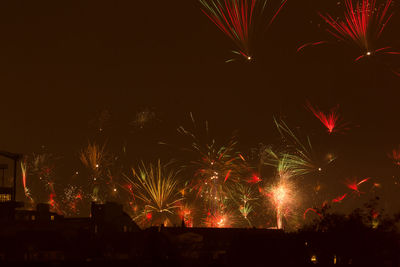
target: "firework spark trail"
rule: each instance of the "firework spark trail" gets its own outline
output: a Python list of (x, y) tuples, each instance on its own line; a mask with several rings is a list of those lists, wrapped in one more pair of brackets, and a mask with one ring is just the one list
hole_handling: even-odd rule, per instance
[(278, 121), (274, 119), (275, 124), (280, 135), (285, 143), (286, 149), (277, 153), (270, 148), (266, 148), (265, 151), (268, 156), (268, 160), (265, 164), (277, 167), (279, 172), (279, 169), (290, 169), (293, 175), (298, 176), (307, 174), (319, 170), (314, 161), (313, 148), (310, 140), (308, 137), (305, 145), (300, 140), (294, 133), (287, 125), (284, 121)]
[(346, 182), (346, 186), (353, 191), (354, 194), (360, 195), (362, 193), (359, 189), (359, 186), (364, 183), (371, 179), (370, 178), (366, 178), (357, 183), (357, 180), (349, 180), (349, 178)]
[[(129, 214), (136, 219), (137, 215), (139, 209), (138, 205), (133, 186), (129, 181), (127, 184), (126, 180), (128, 179), (124, 179), (124, 182), (119, 184), (120, 188), (121, 188), (126, 192), (128, 193), (128, 207), (129, 207), (131, 212), (133, 213)], [(125, 174), (121, 175), (125, 178)]]
[(26, 163), (22, 161), (21, 160), (21, 165), (22, 179), (24, 191), (26, 194), (27, 189), (26, 189), (27, 187), (26, 186), (27, 170)]
[(224, 181), (225, 183), (228, 179), (232, 171), (233, 170), (228, 170), (228, 171), (225, 177)]
[[(227, 36), (234, 42), (238, 49), (238, 51), (232, 51), (236, 54), (243, 56), (245, 59), (250, 61), (252, 58), (250, 39), (252, 39), (252, 35), (255, 31), (255, 20), (258, 15), (263, 15), (267, 6), (268, 0), (199, 0), (203, 7), (202, 10), (205, 15)], [(279, 2), (281, 3), (270, 20), (267, 26), (268, 28), (270, 26), (282, 9), (287, 0)]]
[(347, 193), (346, 193), (342, 195), (337, 197), (338, 198), (333, 199), (332, 202), (335, 203), (339, 203), (343, 200), (344, 200), (347, 195)]
[[(270, 162), (266, 165), (271, 165), (271, 160), (277, 163), (285, 163), (291, 171), (293, 176), (300, 176), (308, 174), (317, 171), (322, 171), (322, 167), (327, 165), (334, 161), (336, 157), (330, 153), (328, 157), (317, 157), (313, 149), (310, 138), (308, 136), (305, 142), (302, 142), (294, 133), (283, 120), (277, 121), (279, 120), (274, 119), (277, 129), (281, 136), (285, 144), (286, 148), (278, 153), (274, 152), (271, 148), (267, 148), (266, 150)], [(280, 161), (279, 158), (285, 158), (285, 161)]]
[(25, 161), (21, 161), (21, 165), (22, 181), (24, 192), (25, 196), (32, 202), (33, 202), (33, 199), (30, 192), (29, 188), (27, 186), (27, 163)]
[(307, 107), (320, 121), (327, 129), (329, 133), (330, 134), (331, 134), (340, 130), (339, 127), (338, 123), (340, 119), (340, 115), (338, 114), (337, 109), (339, 107), (333, 108), (331, 109), (329, 113), (325, 114), (325, 113), (318, 109), (313, 107), (310, 102), (307, 102)]
[(136, 201), (135, 194), (133, 190), (133, 188), (132, 184), (127, 184), (124, 186), (121, 187), (124, 188), (128, 193), (129, 191), (130, 196), (132, 197), (133, 201)]
[(400, 166), (400, 145), (398, 148), (394, 148), (390, 154), (388, 154), (388, 157), (394, 161), (392, 162), (396, 165)]
[(392, 0), (386, 0), (384, 6), (378, 6), (375, 0), (358, 0), (354, 6), (353, 4), (353, 0), (345, 0), (346, 7), (344, 19), (337, 21), (332, 15), (328, 14), (324, 15), (319, 13), (320, 17), (331, 27), (326, 31), (339, 40), (352, 44), (354, 44), (362, 51), (362, 55), (354, 60), (357, 61), (364, 57), (379, 53), (386, 54), (400, 54), (396, 51), (390, 51), (391, 47), (377, 48), (375, 46), (385, 28), (393, 14), (389, 12), (390, 5), (392, 4)]
[(308, 208), (308, 210), (307, 208), (303, 214), (303, 219), (305, 220), (306, 218), (306, 214), (307, 216), (308, 212), (313, 212), (319, 216), (321, 219), (322, 217), (322, 216), (317, 210), (312, 208)]
[(284, 139), (289, 141), (289, 145), (290, 145), (294, 148), (299, 148), (301, 149), (296, 149), (301, 151), (300, 153), (305, 155), (306, 156), (308, 155), (306, 154), (311, 154), (312, 148), (312, 146), (309, 138), (307, 138), (307, 145), (304, 145), (300, 140), (282, 119), (279, 123), (278, 120), (274, 119), (275, 124), (278, 131), (282, 137)]
[(132, 179), (125, 175), (126, 180), (132, 187), (132, 189), (137, 199), (141, 201), (143, 205), (143, 210), (140, 215), (135, 219), (140, 220), (145, 218), (149, 221), (155, 222), (157, 225), (162, 223), (165, 225), (172, 224), (172, 217), (177, 214), (180, 207), (180, 203), (183, 199), (180, 195), (180, 191), (178, 188), (177, 173), (171, 170), (168, 170), (167, 165), (162, 165), (160, 160), (155, 164), (150, 164), (147, 166), (143, 163), (138, 168), (138, 172), (132, 169), (133, 177)]
[(311, 46), (312, 47), (327, 43), (326, 41), (320, 41), (316, 42), (313, 42), (304, 44), (299, 47), (298, 46), (297, 52), (299, 52), (306, 48)]
[(103, 163), (105, 159), (105, 145), (101, 146), (98, 145), (94, 143), (93, 144), (89, 143), (87, 147), (83, 150), (81, 151), (80, 155), (80, 159), (83, 164), (87, 167), (94, 172), (98, 172), (98, 171), (100, 167), (101, 163)]

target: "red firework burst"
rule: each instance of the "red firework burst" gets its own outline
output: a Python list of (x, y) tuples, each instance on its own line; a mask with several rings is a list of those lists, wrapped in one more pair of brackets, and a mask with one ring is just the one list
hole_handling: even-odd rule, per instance
[(247, 183), (252, 184), (256, 184), (260, 182), (261, 181), (262, 181), (258, 174), (254, 173), (251, 177), (247, 179)]
[[(251, 34), (254, 32), (256, 12), (258, 11), (263, 14), (268, 1), (264, 0), (199, 0), (203, 7), (202, 11), (218, 28), (236, 44), (238, 51), (234, 51), (234, 53), (243, 56), (246, 60), (252, 60), (250, 45)], [(268, 26), (273, 22), (285, 4), (287, 0), (283, 0), (269, 22)]]
[(352, 180), (348, 180), (346, 181), (346, 185), (349, 189), (353, 190), (354, 193), (358, 195), (360, 195), (362, 193), (359, 189), (359, 186), (364, 183), (368, 181), (371, 178), (365, 178), (359, 182), (358, 183), (356, 179)]
[(347, 195), (347, 193), (346, 193), (342, 195), (337, 197), (338, 198), (333, 199), (332, 202), (335, 203), (340, 203), (343, 199), (344, 201), (344, 199)]
[(331, 134), (335, 132), (344, 131), (345, 129), (346, 124), (340, 124), (340, 116), (338, 112), (337, 113), (338, 106), (333, 108), (327, 113), (322, 112), (322, 111), (317, 108), (315, 108), (310, 104), (312, 103), (307, 102), (307, 107), (321, 122), (327, 129), (329, 134)]
[(400, 54), (399, 52), (391, 50), (392, 48), (388, 46), (381, 48), (376, 47), (377, 43), (381, 36), (381, 35), (393, 14), (388, 11), (393, 1), (391, 0), (386, 0), (383, 5), (378, 5), (375, 0), (358, 0), (354, 6), (353, 0), (345, 0), (345, 4), (346, 8), (344, 18), (338, 21), (336, 18), (329, 14), (324, 15), (320, 13), (319, 14), (330, 27), (327, 31), (338, 40), (343, 41), (356, 46), (362, 51), (362, 55), (356, 58), (355, 62), (365, 57), (371, 56), (378, 53), (385, 54)]

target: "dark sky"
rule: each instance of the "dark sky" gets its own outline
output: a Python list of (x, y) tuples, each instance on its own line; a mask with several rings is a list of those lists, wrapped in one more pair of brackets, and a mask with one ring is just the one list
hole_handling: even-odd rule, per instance
[[(307, 42), (333, 39), (318, 24), (323, 24), (316, 10), (333, 10), (337, 1), (310, 1), (289, 0), (285, 8), (266, 34), (258, 37), (255, 63), (224, 63), (234, 46), (201, 12), (196, 0), (154, 1), (26, 1), (16, 0), (0, 2), (0, 85), (2, 89), (0, 110), (1, 134), (1, 149), (25, 153), (38, 152), (43, 144), (50, 152), (73, 158), (85, 144), (97, 136), (90, 122), (98, 117), (103, 109), (111, 113), (111, 122), (104, 138), (114, 144), (130, 138), (135, 157), (157, 158), (159, 152), (154, 149), (157, 140), (176, 142), (176, 127), (187, 121), (191, 111), (199, 118), (209, 120), (217, 137), (225, 138), (234, 130), (239, 130), (239, 139), (244, 148), (255, 146), (260, 142), (272, 144), (276, 139), (271, 116), (285, 115), (293, 126), (300, 127), (311, 136), (324, 133), (321, 125), (304, 107), (307, 99), (325, 110), (338, 104), (344, 120), (350, 121), (353, 126), (348, 135), (336, 137), (331, 145), (342, 153), (343, 177), (347, 175), (363, 176), (367, 175), (389, 177), (394, 170), (386, 154), (400, 143), (400, 132), (398, 112), (400, 78), (389, 72), (399, 59), (374, 59), (358, 63), (353, 61), (358, 51), (350, 46), (334, 43), (309, 49), (297, 54), (296, 48)], [(129, 123), (138, 111), (145, 108), (153, 109), (157, 115), (158, 125), (143, 133), (130, 134)], [(399, 46), (398, 29), (400, 23), (400, 14), (396, 14), (382, 37), (382, 45)]]

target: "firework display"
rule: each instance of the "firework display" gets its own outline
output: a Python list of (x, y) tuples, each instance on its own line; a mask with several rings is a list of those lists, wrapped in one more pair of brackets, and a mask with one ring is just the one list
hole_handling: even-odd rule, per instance
[[(267, 6), (270, 5), (269, 0), (199, 0), (203, 7), (202, 10), (205, 15), (227, 36), (234, 42), (238, 50), (232, 52), (243, 57), (246, 61), (252, 61), (252, 45), (251, 41), (254, 39), (254, 35), (256, 31), (256, 21), (258, 21), (265, 17)], [(277, 9), (276, 9), (266, 26), (271, 25), (285, 4), (286, 0), (280, 2)], [(231, 59), (226, 62), (232, 61)]]
[[(204, 137), (187, 130), (182, 126), (178, 128), (178, 132), (189, 140), (191, 144), (189, 148), (184, 148), (184, 151), (188, 152), (193, 159), (189, 164), (183, 167), (193, 170), (193, 179), (187, 180), (188, 190), (194, 197), (200, 199), (202, 203), (200, 208), (204, 209), (207, 214), (206, 220), (208, 225), (226, 225), (228, 218), (227, 214), (229, 211), (228, 203), (234, 187), (243, 182), (243, 180), (248, 171), (242, 158), (237, 150), (237, 142), (234, 136), (225, 145), (219, 145), (210, 135), (208, 126), (208, 122), (205, 122)], [(196, 124), (193, 116), (191, 113), (191, 119), (194, 130), (199, 128)], [(224, 218), (224, 223), (214, 223), (222, 217)]]
[[(83, 168), (74, 170), (67, 182), (56, 179), (56, 157), (49, 153), (27, 155), (21, 163), (21, 178), (24, 195), (32, 207), (36, 203), (47, 202), (53, 211), (68, 216), (76, 216), (86, 213), (90, 202), (117, 201), (123, 203), (128, 212), (141, 227), (148, 227), (154, 225), (174, 226), (183, 224), (187, 227), (260, 227), (289, 230), (295, 230), (308, 221), (322, 216), (321, 210), (330, 205), (337, 207), (351, 203), (369, 194), (375, 194), (385, 187), (379, 180), (368, 178), (359, 179), (344, 177), (336, 182), (336, 186), (345, 185), (345, 189), (333, 192), (328, 188), (333, 181), (327, 181), (326, 174), (337, 157), (330, 153), (326, 154), (320, 146), (316, 147), (312, 146), (310, 138), (300, 132), (298, 128), (292, 128), (282, 119), (273, 118), (272, 122), (278, 141), (268, 145), (260, 144), (248, 153), (241, 151), (237, 135), (233, 135), (224, 142), (220, 142), (212, 136), (208, 122), (199, 123), (195, 121), (194, 116), (190, 113), (191, 125), (187, 127), (182, 126), (176, 127), (181, 145), (173, 145), (176, 156), (167, 165), (158, 160), (153, 164), (142, 161), (136, 164), (130, 161), (123, 162), (126, 152), (122, 156), (112, 153), (106, 146), (91, 142), (82, 149), (77, 158)], [(329, 133), (336, 132), (337, 116), (329, 124), (325, 125)], [(308, 108), (323, 122), (324, 114), (309, 104)], [(397, 167), (398, 155), (396, 148), (388, 155)], [(327, 139), (333, 135), (325, 135)]]
[[(190, 112), (190, 125), (172, 120), (166, 122), (165, 133), (150, 127), (160, 121), (158, 110), (149, 108), (140, 108), (143, 103), (136, 105), (133, 114), (127, 112), (119, 117), (107, 110), (100, 111), (96, 119), (89, 123), (96, 131), (76, 147), (72, 147), (73, 154), (57, 156), (42, 149), (25, 154), (18, 166), (19, 175), (18, 182), (23, 200), (28, 202), (28, 208), (32, 210), (37, 203), (48, 203), (51, 210), (65, 216), (74, 217), (89, 214), (90, 203), (105, 203), (109, 201), (122, 203), (126, 212), (143, 228), (157, 225), (196, 227), (249, 227), (279, 229), (287, 231), (296, 230), (312, 220), (324, 217), (322, 210), (332, 207), (338, 209), (357, 205), (371, 195), (375, 196), (393, 185), (399, 185), (400, 147), (393, 147), (393, 143), (381, 153), (383, 160), (393, 171), (389, 178), (359, 170), (357, 165), (349, 166), (352, 159), (359, 164), (371, 150), (365, 144), (353, 143), (345, 138), (354, 131), (344, 119), (352, 114), (344, 114), (337, 103), (314, 103), (299, 101), (298, 117), (280, 113), (276, 107), (271, 114), (261, 112), (259, 123), (265, 124), (269, 133), (266, 134), (254, 125), (247, 125), (244, 131), (248, 138), (244, 142), (233, 126), (224, 128), (228, 124), (234, 124), (236, 111), (246, 117), (244, 100), (231, 104), (224, 91), (204, 96), (202, 107), (206, 107), (212, 120), (217, 121), (221, 109), (229, 107), (230, 117), (223, 119), (228, 122), (219, 128), (206, 121), (196, 120)], [(394, 1), (386, 0), (381, 4), (376, 0), (344, 0), (344, 4), (338, 3), (342, 16), (320, 11), (319, 18), (324, 20), (328, 33), (341, 43), (356, 47), (358, 55), (355, 59), (357, 67), (367, 58), (378, 55), (400, 55), (392, 46), (382, 45), (383, 34), (393, 16), (392, 9)], [(275, 20), (286, 5), (287, 0), (199, 0), (202, 12), (234, 43), (236, 57), (227, 61), (241, 60), (247, 62), (253, 60), (260, 45), (253, 44)], [(303, 44), (296, 51), (300, 52), (307, 48), (329, 43), (327, 40)], [(111, 125), (124, 116), (130, 117), (122, 127)], [(275, 93), (271, 93), (271, 98), (262, 105), (279, 103)], [(258, 76), (249, 64), (242, 64), (250, 68), (251, 77)], [(282, 106), (292, 104), (283, 97)], [(236, 78), (228, 72), (226, 80)], [(66, 166), (68, 161), (74, 161), (74, 166)], [(109, 134), (116, 129), (122, 130), (117, 134)], [(326, 98), (327, 93), (323, 89), (321, 94)], [(251, 84), (252, 80), (247, 79), (245, 85)], [(393, 73), (400, 76), (398, 68)], [(352, 154), (345, 149), (356, 151)], [(218, 135), (212, 131), (219, 129)]]

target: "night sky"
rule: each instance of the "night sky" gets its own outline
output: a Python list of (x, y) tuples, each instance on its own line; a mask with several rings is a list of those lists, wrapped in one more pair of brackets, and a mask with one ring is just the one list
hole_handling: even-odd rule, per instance
[[(258, 37), (255, 61), (251, 63), (241, 61), (225, 64), (235, 46), (200, 10), (200, 4), (194, 0), (158, 1), (15, 1), (0, 2), (0, 85), (2, 89), (0, 109), (0, 130), (1, 149), (21, 153), (39, 153), (45, 151), (58, 156), (60, 183), (79, 167), (78, 153), (90, 141), (107, 142), (110, 150), (117, 151), (126, 143), (133, 165), (139, 160), (167, 159), (174, 157), (174, 152), (157, 144), (161, 141), (177, 145), (181, 141), (175, 130), (180, 125), (190, 125), (189, 112), (201, 121), (208, 120), (213, 134), (218, 140), (225, 140), (236, 130), (241, 149), (246, 152), (260, 143), (269, 144), (279, 140), (273, 122), (273, 116), (284, 118), (288, 123), (315, 141), (317, 150), (333, 149), (339, 156), (334, 171), (325, 178), (341, 181), (349, 177), (372, 177), (387, 185), (382, 190), (386, 203), (395, 202), (394, 182), (400, 171), (386, 155), (400, 144), (399, 107), (399, 79), (389, 70), (400, 65), (397, 57), (373, 59), (355, 63), (358, 51), (349, 45), (339, 44), (325, 31), (322, 19), (318, 17), (317, 11), (335, 11), (337, 1), (306, 1), (289, 0), (282, 12), (265, 34)], [(321, 123), (305, 108), (307, 100), (325, 110), (338, 105), (343, 120), (351, 123), (348, 133), (334, 135), (327, 145), (327, 134)], [(382, 44), (400, 48), (398, 29), (400, 25), (400, 7), (395, 3), (396, 13), (381, 38)], [(150, 109), (156, 115), (151, 123), (141, 130), (130, 125), (137, 112)], [(333, 41), (329, 44), (307, 49), (300, 53), (295, 50), (304, 43), (322, 40)], [(110, 115), (102, 132), (98, 132), (97, 121), (106, 110)], [(337, 181), (337, 188), (344, 185)]]

